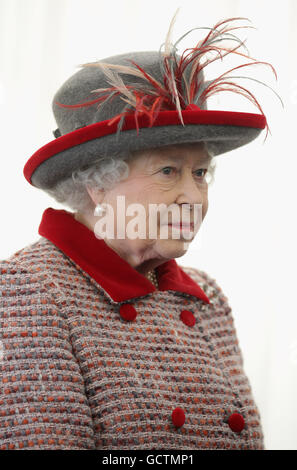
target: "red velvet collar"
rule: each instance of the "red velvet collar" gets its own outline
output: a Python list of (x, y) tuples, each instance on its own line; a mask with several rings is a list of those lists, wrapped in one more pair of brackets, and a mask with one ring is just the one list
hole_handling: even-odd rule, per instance
[[(84, 270), (102, 287), (116, 303), (143, 296), (156, 291), (155, 287), (146, 277), (141, 274), (122, 258), (101, 239), (98, 239), (90, 229), (75, 219), (73, 214), (65, 210), (47, 208), (43, 214), (38, 233), (50, 241)], [(191, 279), (177, 264), (174, 258), (156, 267), (158, 277), (159, 291), (176, 291), (192, 295), (207, 303), (211, 303), (206, 295), (196, 282)]]

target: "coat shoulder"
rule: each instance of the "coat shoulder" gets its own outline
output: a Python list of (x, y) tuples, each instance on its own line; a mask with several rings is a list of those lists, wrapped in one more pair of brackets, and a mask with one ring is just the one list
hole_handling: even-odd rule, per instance
[(204, 271), (196, 268), (190, 267), (185, 267), (180, 265), (180, 268), (198, 284), (206, 294), (210, 298), (214, 300), (217, 299), (221, 303), (228, 305), (229, 299), (224, 293), (220, 285), (215, 278), (210, 275)]
[(12, 299), (15, 298), (21, 294), (26, 295), (29, 289), (31, 273), (29, 273), (28, 269), (21, 264), (18, 259), (17, 252), (10, 257), (6, 259), (0, 261), (0, 306), (7, 305), (8, 299)]
[(6, 308), (10, 305), (14, 305), (25, 306), (27, 301), (31, 298), (38, 295), (41, 296), (48, 292), (48, 288), (51, 281), (44, 260), (46, 260), (46, 251), (41, 239), (19, 250), (6, 259), (0, 260), (0, 308)]

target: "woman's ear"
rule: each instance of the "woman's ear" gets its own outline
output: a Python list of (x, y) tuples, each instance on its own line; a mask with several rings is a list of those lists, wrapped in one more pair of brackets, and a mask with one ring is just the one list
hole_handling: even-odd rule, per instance
[(104, 195), (104, 191), (105, 190), (92, 187), (91, 187), (87, 185), (86, 188), (87, 191), (90, 197), (94, 204), (95, 205), (96, 205), (102, 201)]

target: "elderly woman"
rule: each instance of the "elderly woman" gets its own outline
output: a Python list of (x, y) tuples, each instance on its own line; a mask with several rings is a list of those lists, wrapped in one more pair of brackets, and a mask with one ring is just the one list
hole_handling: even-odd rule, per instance
[[(86, 65), (65, 82), (55, 95), (53, 107), (58, 129), (54, 131), (55, 139), (37, 151), (25, 165), (24, 174), (30, 184), (46, 192), (73, 211), (49, 208), (44, 211), (39, 228), (40, 239), (1, 262), (1, 317), (2, 374), (0, 428), (0, 449), (264, 449), (260, 417), (243, 364), (231, 310), (227, 299), (214, 279), (201, 269), (180, 266), (175, 259), (183, 256), (191, 244), (208, 210), (208, 186), (214, 174), (215, 157), (252, 141), (267, 124), (262, 114), (206, 110), (206, 99), (215, 89), (215, 82), (205, 82), (202, 68), (204, 48), (219, 50), (221, 36), (232, 29), (226, 21), (214, 27), (183, 64), (166, 39), (166, 53), (162, 55), (155, 51), (127, 53)], [(160, 208), (152, 218), (151, 207)]]

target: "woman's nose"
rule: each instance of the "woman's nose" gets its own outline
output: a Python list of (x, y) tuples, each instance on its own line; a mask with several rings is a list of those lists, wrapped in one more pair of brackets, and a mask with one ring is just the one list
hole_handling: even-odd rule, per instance
[(196, 203), (198, 204), (203, 202), (205, 191), (205, 184), (199, 183), (195, 177), (192, 173), (188, 173), (183, 175), (176, 187), (178, 193), (177, 202), (180, 203), (184, 202), (193, 204)]

